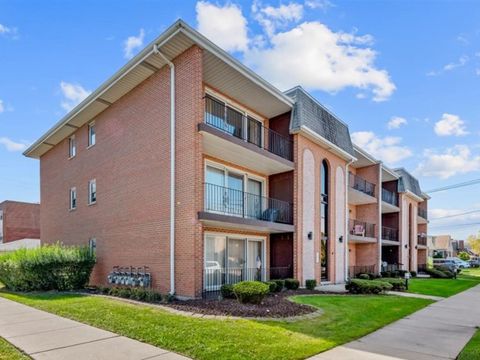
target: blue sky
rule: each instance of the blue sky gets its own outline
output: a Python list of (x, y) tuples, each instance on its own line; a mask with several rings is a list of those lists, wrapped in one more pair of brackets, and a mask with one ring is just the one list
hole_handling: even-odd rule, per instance
[[(39, 202), (39, 163), (35, 160), (24, 158), (21, 153), (27, 144), (32, 143), (79, 101), (125, 63), (128, 59), (178, 18), (182, 18), (283, 90), (292, 85), (301, 84), (309, 90), (324, 104), (349, 124), (353, 139), (392, 167), (403, 166), (420, 178), (423, 190), (480, 178), (480, 31), (480, 1), (343, 1), (309, 0), (273, 1), (196, 2), (192, 1), (98, 1), (0, 2), (0, 200), (9, 199)], [(430, 204), (431, 218), (453, 215), (480, 208), (479, 185), (434, 194)], [(450, 233), (459, 238), (478, 231), (480, 226), (462, 226), (480, 221), (480, 212), (431, 222), (431, 234)]]

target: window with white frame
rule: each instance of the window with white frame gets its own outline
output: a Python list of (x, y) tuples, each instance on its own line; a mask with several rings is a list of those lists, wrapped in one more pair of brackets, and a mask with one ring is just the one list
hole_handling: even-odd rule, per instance
[(96, 203), (97, 196), (96, 191), (96, 181), (97, 180), (93, 179), (89, 181), (88, 188), (88, 202), (90, 205)]
[(91, 253), (95, 254), (96, 252), (96, 239), (97, 238), (93, 237), (89, 239), (89, 249), (90, 253)]
[(95, 122), (93, 122), (88, 125), (88, 147), (95, 145), (96, 141), (95, 124)]
[(76, 140), (75, 135), (72, 135), (69, 139), (69, 158), (72, 158), (76, 156)]
[(75, 187), (74, 187), (70, 189), (70, 207), (69, 205), (70, 210), (75, 210), (77, 206), (77, 192)]

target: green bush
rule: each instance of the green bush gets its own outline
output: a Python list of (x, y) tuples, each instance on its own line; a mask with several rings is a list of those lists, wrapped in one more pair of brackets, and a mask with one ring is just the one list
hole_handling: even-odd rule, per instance
[[(442, 266), (440, 266), (435, 269), (442, 272), (446, 275), (447, 278), (454, 278), (455, 275), (454, 274), (448, 267)], [(458, 274), (458, 271), (457, 272)]]
[(448, 278), (448, 276), (443, 272), (442, 271), (435, 268), (428, 268), (426, 272), (433, 278)]
[(259, 304), (269, 292), (269, 286), (261, 282), (257, 281), (243, 281), (234, 285), (233, 288), (234, 293), (238, 300), (242, 303), (248, 303)]
[(231, 284), (225, 284), (221, 286), (221, 293), (222, 297), (226, 299), (231, 298), (235, 298), (235, 295), (233, 291), (233, 285)]
[(84, 288), (88, 283), (92, 269), (95, 263), (95, 256), (87, 246), (79, 247), (72, 246), (68, 247), (57, 244), (55, 245), (47, 245), (33, 249), (22, 249), (12, 252), (0, 255), (0, 280), (8, 289), (16, 291), (35, 291), (58, 290), (62, 291), (80, 289)]
[(378, 280), (371, 280), (353, 279), (346, 283), (346, 288), (350, 293), (355, 294), (379, 294), (385, 291), (392, 289), (392, 285), (387, 282), (382, 281)]
[(277, 280), (273, 280), (276, 284), (277, 286), (275, 291), (277, 292), (281, 292), (285, 286), (285, 281), (281, 279), (275, 279)]
[(359, 279), (366, 280), (370, 280), (370, 276), (367, 274), (364, 273), (360, 274), (356, 277)]
[(417, 277), (417, 272), (415, 271), (410, 271), (411, 277), (413, 278)]
[(404, 291), (406, 290), (405, 281), (404, 279), (398, 278), (382, 278), (381, 281), (389, 283), (391, 286), (392, 284), (392, 290), (395, 291)]
[(308, 290), (314, 290), (317, 285), (317, 281), (314, 279), (309, 279), (311, 280), (306, 280), (305, 285)]
[(285, 279), (285, 288), (289, 290), (297, 290), (299, 287), (299, 281), (295, 279)]
[(272, 281), (268, 281), (264, 283), (269, 286), (269, 292), (272, 293), (276, 292), (277, 286), (276, 282)]
[(140, 301), (149, 302), (159, 302), (162, 300), (162, 296), (158, 293), (150, 289), (140, 288), (118, 287), (114, 287), (110, 288), (103, 288), (109, 290), (104, 290), (103, 293), (112, 296), (118, 297)]
[(382, 270), (381, 275), (383, 279), (384, 277), (388, 278), (392, 277), (392, 272), (390, 271), (383, 271)]

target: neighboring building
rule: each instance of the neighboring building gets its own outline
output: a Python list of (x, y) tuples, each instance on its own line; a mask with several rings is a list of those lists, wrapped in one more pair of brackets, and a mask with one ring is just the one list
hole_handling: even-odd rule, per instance
[(0, 203), (0, 243), (7, 243), (24, 239), (40, 239), (40, 205), (38, 204), (13, 201), (8, 200)]
[[(417, 234), (427, 228), (417, 228), (417, 208), (426, 208), (426, 198), (402, 183), (408, 173), (389, 170), (360, 149), (352, 147), (348, 126), (299, 86), (282, 93), (183, 22), (178, 21), (66, 116), (27, 150), (24, 155), (40, 159), (42, 242), (61, 241), (66, 244), (89, 244), (95, 247), (98, 256), (91, 283), (103, 285), (113, 267), (147, 266), (153, 276), (153, 285), (159, 292), (174, 292), (181, 297), (197, 297), (227, 281), (284, 277), (296, 277), (303, 283), (309, 278), (324, 283), (340, 283), (362, 265), (378, 273), (385, 254), (383, 239), (383, 189), (390, 189), (397, 199), (389, 210), (398, 212), (397, 234), (387, 236), (397, 254), (390, 263), (415, 271), (422, 255), (417, 252)], [(410, 255), (404, 255), (404, 242)]]
[(453, 239), (450, 235), (439, 235), (437, 236), (433, 236), (429, 237), (429, 243), (428, 247), (429, 255), (433, 258), (448, 258), (454, 256)]

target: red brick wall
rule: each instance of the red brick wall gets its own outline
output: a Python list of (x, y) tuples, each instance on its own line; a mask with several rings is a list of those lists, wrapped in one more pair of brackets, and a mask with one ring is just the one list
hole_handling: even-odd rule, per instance
[[(41, 157), (40, 165), (41, 179), (41, 217), (42, 241), (46, 243), (60, 241), (69, 244), (87, 244), (90, 237), (96, 237), (98, 261), (91, 282), (97, 284), (105, 283), (106, 276), (113, 266), (149, 266), (153, 274), (154, 287), (164, 293), (170, 290), (169, 267), (169, 178), (169, 125), (170, 121), (169, 68), (164, 67), (95, 118), (96, 124), (96, 145), (87, 149), (87, 130), (86, 125), (76, 131), (77, 147), (77, 157), (68, 160), (68, 138)], [(201, 194), (198, 188), (201, 180), (196, 181), (201, 162), (199, 143), (195, 127), (202, 115), (202, 69), (201, 50), (194, 46), (174, 60), (176, 67), (176, 89), (177, 129), (176, 146), (177, 176), (176, 261), (177, 291), (178, 295), (191, 295), (198, 279), (192, 276), (201, 259), (197, 259), (199, 252), (201, 227), (196, 222), (196, 209), (202, 200), (194, 198), (191, 194)], [(97, 204), (87, 206), (87, 183), (94, 177), (97, 183)], [(77, 210), (69, 211), (69, 188), (77, 187)]]
[(9, 242), (26, 238), (40, 239), (40, 204), (25, 203), (12, 201), (6, 201), (0, 204), (0, 210), (3, 211), (3, 242)]

